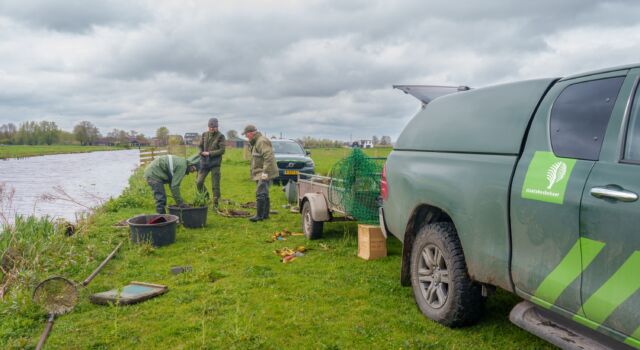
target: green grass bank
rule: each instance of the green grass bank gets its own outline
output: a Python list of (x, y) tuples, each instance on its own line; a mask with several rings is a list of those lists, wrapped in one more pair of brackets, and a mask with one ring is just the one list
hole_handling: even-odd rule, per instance
[(16, 158), (20, 158), (38, 156), (55, 154), (82, 153), (100, 151), (118, 150), (123, 149), (118, 147), (96, 146), (65, 145), (53, 145), (49, 146), (41, 145), (36, 146), (26, 145), (0, 145), (0, 159)]
[[(0, 349), (33, 348), (45, 324), (46, 314), (31, 303), (30, 292), (40, 279), (56, 274), (81, 282), (122, 239), (126, 242), (118, 254), (81, 294), (81, 301), (72, 312), (58, 318), (46, 346), (50, 349), (338, 349), (546, 349), (552, 346), (508, 323), (508, 312), (519, 300), (506, 292), (499, 292), (488, 301), (486, 315), (477, 326), (452, 330), (425, 319), (415, 305), (411, 289), (399, 286), (401, 243), (392, 237), (388, 242), (389, 256), (381, 260), (365, 261), (357, 257), (357, 226), (354, 222), (325, 224), (324, 239), (311, 242), (300, 236), (289, 237), (286, 241), (267, 243), (274, 232), (286, 229), (301, 231), (300, 216), (282, 208), (286, 201), (280, 187), (271, 187), (272, 205), (279, 213), (260, 223), (252, 223), (245, 219), (225, 218), (210, 212), (207, 227), (199, 229), (178, 228), (176, 244), (157, 249), (128, 243), (128, 229), (112, 228), (114, 223), (138, 214), (153, 212), (152, 194), (138, 171), (130, 180), (130, 187), (117, 199), (110, 201), (82, 224), (75, 236), (67, 237), (54, 226), (40, 220), (22, 221), (14, 233), (17, 241), (8, 238), (9, 231), (0, 236), (0, 253), (10, 246), (25, 257), (23, 271), (16, 279), (18, 287), (10, 288), (0, 304)], [(88, 300), (89, 294), (125, 285), (133, 280), (169, 285), (169, 293), (132, 307), (94, 306)], [(255, 184), (249, 180), (248, 162), (243, 160), (241, 150), (228, 150), (224, 157), (222, 172), (222, 196), (240, 203), (254, 200)], [(313, 149), (312, 154), (320, 173), (327, 173), (332, 163), (349, 153), (348, 149), (323, 150)], [(295, 248), (300, 245), (307, 246), (308, 254), (288, 264), (281, 263), (273, 251), (285, 247)], [(195, 176), (190, 175), (182, 185), (183, 193), (187, 200), (195, 195)], [(175, 276), (170, 273), (170, 268), (177, 265), (191, 265), (193, 272)], [(390, 150), (373, 149), (366, 153), (384, 157)]]

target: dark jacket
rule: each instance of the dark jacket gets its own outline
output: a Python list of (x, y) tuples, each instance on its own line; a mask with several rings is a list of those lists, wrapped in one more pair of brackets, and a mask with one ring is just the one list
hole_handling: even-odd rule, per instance
[(201, 169), (207, 169), (220, 166), (222, 161), (222, 156), (225, 151), (225, 137), (222, 133), (218, 131), (214, 132), (207, 131), (202, 134), (201, 140), (198, 145), (200, 152), (209, 152), (209, 156), (202, 156), (200, 166)]

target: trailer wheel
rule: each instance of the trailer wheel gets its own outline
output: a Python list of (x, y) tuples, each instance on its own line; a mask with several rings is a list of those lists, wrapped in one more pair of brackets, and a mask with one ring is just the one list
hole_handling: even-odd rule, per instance
[(422, 227), (416, 238), (412, 248), (411, 259), (411, 283), (417, 306), (426, 317), (448, 327), (459, 327), (474, 324), (483, 313), (484, 299), (481, 294), (481, 287), (472, 281), (468, 274), (465, 260), (461, 245), (454, 227), (451, 223), (442, 222), (427, 225)]
[(323, 222), (319, 221), (314, 221), (311, 214), (311, 205), (309, 201), (305, 201), (301, 214), (302, 218), (302, 222), (303, 230), (304, 234), (307, 239), (312, 240), (321, 238), (323, 230)]

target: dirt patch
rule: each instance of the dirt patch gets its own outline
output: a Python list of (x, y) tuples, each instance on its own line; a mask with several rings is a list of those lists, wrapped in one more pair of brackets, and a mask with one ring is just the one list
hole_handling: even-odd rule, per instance
[(111, 226), (115, 228), (120, 228), (129, 227), (129, 224), (128, 224), (126, 219), (125, 219), (118, 222)]
[(237, 218), (246, 218), (252, 216), (251, 212), (241, 210), (229, 209), (220, 209), (217, 211), (219, 215), (226, 217)]

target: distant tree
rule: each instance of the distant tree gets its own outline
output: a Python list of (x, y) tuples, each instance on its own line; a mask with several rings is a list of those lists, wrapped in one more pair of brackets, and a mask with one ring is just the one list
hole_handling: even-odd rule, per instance
[(184, 140), (182, 136), (180, 135), (169, 135), (168, 138), (168, 144), (173, 146), (174, 145), (180, 145), (184, 144)]
[(119, 131), (119, 129), (115, 128), (113, 129), (107, 133), (103, 141), (105, 141), (109, 144), (107, 145), (115, 145), (117, 142), (118, 135)]
[(33, 145), (37, 143), (35, 135), (36, 133), (37, 123), (32, 121), (28, 121), (21, 124), (18, 131), (18, 137), (21, 144)]
[(306, 136), (300, 139), (295, 140), (305, 148), (333, 148), (342, 147), (343, 142), (340, 141), (327, 139), (318, 139)]
[(18, 129), (17, 128), (13, 123), (7, 123), (9, 124), (4, 124), (0, 126), (0, 144), (12, 144), (17, 143), (15, 139), (17, 134)]
[(73, 132), (76, 139), (83, 145), (91, 145), (96, 142), (96, 141), (100, 136), (99, 130), (95, 125), (88, 121), (80, 121), (74, 128)]
[(38, 125), (38, 143), (40, 144), (42, 143), (47, 145), (51, 145), (59, 141), (59, 131), (60, 131), (55, 122), (41, 121)]
[(17, 133), (16, 138), (17, 144), (28, 145), (32, 145), (36, 144), (34, 134), (35, 136), (35, 130), (37, 123), (31, 121), (27, 121), (20, 124)]
[(121, 146), (125, 146), (129, 144), (130, 140), (130, 136), (132, 133), (136, 134), (138, 133), (134, 131), (128, 132), (124, 130), (114, 128), (112, 131), (107, 134), (107, 138), (108, 138), (110, 142), (117, 144)]
[(372, 141), (373, 145), (376, 145), (380, 143), (380, 141), (377, 136), (374, 135), (372, 138)]
[(76, 141), (75, 137), (73, 133), (62, 130), (58, 130), (58, 142), (62, 144), (72, 144), (76, 142)]
[(168, 145), (169, 139), (169, 129), (163, 126), (159, 128), (158, 128), (156, 132), (156, 137), (158, 141), (161, 146), (164, 146)]
[(57, 126), (54, 122), (43, 121), (39, 122), (31, 121), (27, 121), (20, 124), (19, 128), (16, 128), (14, 124), (1, 125), (0, 130), (0, 143), (22, 144), (35, 145), (45, 144), (49, 145), (57, 142), (58, 132), (59, 130)]
[(382, 145), (390, 145), (392, 144), (391, 137), (389, 136), (382, 136), (380, 143)]
[(236, 138), (238, 137), (238, 133), (237, 131), (232, 129), (227, 132), (227, 139), (231, 139)]
[(129, 135), (126, 131), (122, 130), (121, 129), (118, 133), (117, 137), (117, 141), (119, 145), (127, 145), (129, 142)]

